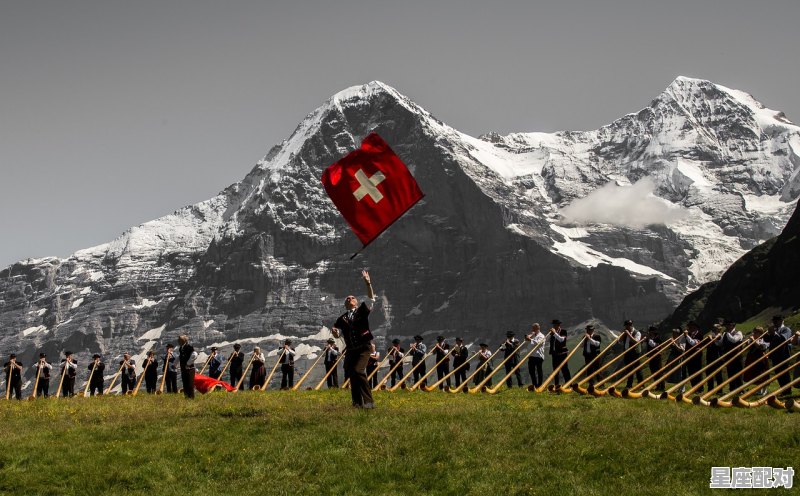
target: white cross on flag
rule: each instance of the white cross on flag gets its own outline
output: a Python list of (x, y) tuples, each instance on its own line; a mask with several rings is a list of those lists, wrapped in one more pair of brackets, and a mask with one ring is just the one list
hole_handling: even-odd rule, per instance
[(377, 133), (372, 133), (363, 140), (361, 147), (330, 166), (323, 173), (322, 180), (326, 192), (365, 247), (424, 196), (406, 166)]

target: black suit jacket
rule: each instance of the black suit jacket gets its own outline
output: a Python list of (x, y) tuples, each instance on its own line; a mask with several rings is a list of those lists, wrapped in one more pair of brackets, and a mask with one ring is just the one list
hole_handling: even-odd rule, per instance
[(592, 337), (593, 340), (598, 342), (598, 345), (589, 345), (589, 353), (585, 352), (587, 347), (585, 341), (583, 345), (583, 356), (588, 360), (592, 360), (597, 357), (600, 351), (601, 345), (601, 336), (597, 334), (593, 334)]
[(347, 346), (348, 350), (354, 350), (361, 349), (369, 345), (374, 336), (370, 333), (368, 317), (371, 311), (363, 301), (355, 311), (352, 319), (347, 319), (348, 311), (341, 315), (337, 320), (334, 327), (339, 330)]

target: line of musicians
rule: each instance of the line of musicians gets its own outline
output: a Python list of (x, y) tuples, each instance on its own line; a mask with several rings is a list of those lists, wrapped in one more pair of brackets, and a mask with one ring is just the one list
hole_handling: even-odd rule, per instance
[[(730, 383), (730, 391), (767, 370), (767, 360), (761, 360), (770, 349), (775, 349), (768, 359), (773, 365), (790, 358), (792, 344), (800, 346), (800, 331), (793, 334), (781, 315), (776, 315), (767, 329), (758, 326), (747, 339), (736, 328), (736, 323), (726, 319), (709, 331), (714, 343), (706, 348), (705, 363), (710, 363), (746, 339), (757, 341), (745, 356), (732, 361), (725, 369), (730, 378), (750, 363), (761, 362)], [(449, 375), (451, 367), (459, 370), (438, 385), (440, 389), (465, 382), (470, 368), (469, 359), (476, 358), (478, 371), (472, 378), (476, 385), (493, 372), (493, 354), (486, 343), (481, 343), (473, 357), (459, 336), (451, 347), (444, 336), (437, 336), (431, 355), (435, 358), (437, 382)], [(548, 335), (543, 333), (539, 324), (533, 324), (524, 341), (537, 348), (528, 359), (528, 371), (532, 385), (539, 387), (544, 380), (543, 367), (546, 352), (551, 355), (553, 370), (560, 369), (553, 382), (557, 386), (570, 383), (571, 375), (568, 363), (561, 366), (570, 351), (567, 345), (567, 332), (556, 318)], [(402, 347), (400, 339), (393, 339), (384, 360), (388, 362), (392, 388), (404, 378), (404, 359), (410, 354), (414, 382), (426, 386), (427, 367), (424, 361), (429, 355), (423, 336), (417, 334), (407, 350)], [(143, 364), (144, 382), (147, 393), (156, 393), (160, 370), (167, 375), (163, 379), (167, 393), (177, 393), (177, 355), (172, 344), (167, 344), (160, 361), (152, 350), (148, 352)], [(622, 367), (641, 360), (642, 354), (654, 349), (663, 343), (656, 327), (651, 326), (645, 334), (635, 328), (632, 321), (626, 320), (623, 325), (620, 351), (624, 351)], [(227, 369), (231, 386), (242, 388), (245, 356), (238, 342), (228, 360), (213, 346), (207, 362), (208, 376), (218, 380)], [(695, 322), (689, 322), (685, 329), (673, 329), (667, 362), (671, 361), (703, 339), (703, 333)], [(281, 374), (281, 389), (291, 389), (294, 385), (295, 350), (290, 339), (285, 341), (278, 351)], [(6, 378), (6, 396), (21, 399), (23, 365), (12, 353), (4, 366)], [(69, 350), (61, 361), (61, 396), (74, 397), (79, 364)], [(342, 353), (331, 337), (322, 351), (328, 389), (339, 387), (337, 364)], [(519, 363), (519, 353), (525, 351), (513, 331), (508, 331), (505, 340), (496, 353), (502, 353), (506, 374), (510, 373)], [(263, 387), (267, 377), (265, 354), (256, 346), (250, 356), (248, 389)], [(49, 397), (53, 368), (45, 353), (40, 353), (39, 360), (32, 366), (38, 377), (35, 394), (41, 397)], [(90, 395), (103, 395), (105, 363), (96, 353), (86, 368), (89, 372), (88, 386)], [(122, 393), (133, 390), (137, 384), (136, 363), (126, 352), (119, 364)], [(601, 336), (596, 333), (593, 324), (585, 327), (582, 354), (587, 365), (597, 357), (601, 348)], [(704, 366), (702, 354), (696, 354), (661, 384), (676, 383), (700, 370)], [(381, 356), (373, 343), (367, 369), (373, 389), (378, 383), (377, 369), (381, 363)], [(662, 368), (661, 352), (647, 362), (652, 375)], [(524, 386), (522, 375), (518, 368), (505, 382), (511, 389), (515, 378), (518, 387)], [(722, 371), (707, 379), (708, 391), (723, 382)], [(628, 378), (627, 388), (644, 379), (640, 370)], [(790, 382), (789, 373), (777, 377), (782, 387)], [(702, 373), (690, 380), (692, 387), (704, 381)], [(597, 361), (585, 375), (590, 375), (602, 365)], [(800, 377), (800, 366), (794, 374)], [(787, 340), (792, 341), (779, 348)]]

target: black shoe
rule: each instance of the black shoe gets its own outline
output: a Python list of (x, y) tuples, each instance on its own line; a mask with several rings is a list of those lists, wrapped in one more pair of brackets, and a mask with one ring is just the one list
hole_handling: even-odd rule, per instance
[(375, 407), (374, 403), (365, 403), (362, 407), (362, 408), (367, 409), (374, 409)]

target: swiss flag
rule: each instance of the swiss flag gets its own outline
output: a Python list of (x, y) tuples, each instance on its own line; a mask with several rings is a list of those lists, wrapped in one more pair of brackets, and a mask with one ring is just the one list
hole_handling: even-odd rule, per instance
[(217, 386), (219, 386), (225, 389), (230, 392), (235, 390), (236, 388), (227, 383), (223, 381), (217, 380), (201, 374), (195, 374), (194, 385), (196, 390), (201, 393), (204, 394), (211, 390)]
[(365, 247), (424, 196), (415, 180), (406, 166), (378, 134), (372, 133), (363, 140), (361, 147), (330, 166), (323, 172), (322, 181), (328, 195)]

